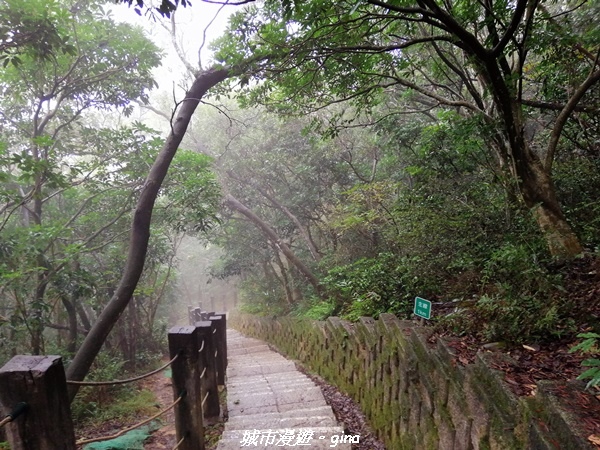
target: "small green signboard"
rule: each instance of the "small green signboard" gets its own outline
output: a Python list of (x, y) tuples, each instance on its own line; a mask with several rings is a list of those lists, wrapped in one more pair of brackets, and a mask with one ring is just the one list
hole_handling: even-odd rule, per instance
[(430, 319), (431, 315), (431, 301), (418, 297), (415, 298), (414, 314), (418, 316), (426, 319)]

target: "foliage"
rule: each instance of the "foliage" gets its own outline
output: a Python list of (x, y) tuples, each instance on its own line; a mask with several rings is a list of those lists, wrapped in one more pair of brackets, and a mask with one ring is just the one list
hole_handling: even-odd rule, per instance
[[(72, 415), (77, 427), (96, 425), (108, 420), (126, 420), (144, 414), (154, 413), (156, 401), (154, 394), (147, 390), (138, 388), (134, 383), (126, 385), (102, 386), (90, 386), (82, 388), (71, 405)], [(112, 355), (107, 352), (103, 352), (98, 357), (86, 380), (93, 381), (108, 381), (126, 378), (128, 373), (124, 368), (125, 363), (121, 357)], [(145, 364), (143, 371), (156, 366), (157, 361), (155, 357), (150, 364)]]
[[(143, 189), (146, 174), (163, 142), (156, 131), (139, 122), (117, 125), (133, 111), (133, 102), (147, 102), (149, 91), (156, 86), (151, 72), (160, 62), (160, 52), (140, 28), (118, 22), (96, 1), (73, 5), (60, 1), (45, 2), (10, 0), (0, 5), (7, 22), (0, 28), (1, 38), (10, 36), (9, 46), (0, 48), (6, 66), (0, 75), (1, 106), (0, 123), (0, 284), (0, 320), (1, 360), (13, 353), (53, 352), (71, 355), (112, 294), (123, 270), (134, 204)], [(182, 151), (175, 161), (176, 171), (165, 183), (154, 219), (145, 269), (129, 309), (124, 314), (109, 342), (128, 369), (151, 362), (164, 346), (167, 310), (160, 304), (172, 299), (177, 231), (208, 230), (216, 220), (219, 190), (210, 168), (210, 159), (200, 154)], [(36, 38), (46, 42), (37, 46)]]
[(211, 170), (212, 159), (204, 154), (183, 150), (179, 150), (175, 157), (165, 183), (162, 193), (169, 203), (164, 212), (165, 218), (176, 232), (193, 232), (208, 231), (217, 221), (216, 213), (221, 199), (220, 190), (214, 174)]
[(64, 21), (66, 11), (61, 7), (59, 2), (53, 1), (36, 1), (6, 0), (0, 8), (0, 13), (3, 18), (0, 28), (0, 63), (6, 68), (10, 63), (15, 67), (22, 64), (24, 56), (30, 56), (39, 61), (50, 59), (60, 53), (74, 55), (76, 51), (76, 47), (70, 43), (69, 30), (56, 20), (59, 16)]
[(530, 341), (547, 341), (571, 335), (576, 329), (569, 303), (561, 294), (562, 278), (544, 267), (544, 255), (533, 251), (527, 243), (506, 243), (490, 253), (489, 258), (480, 270), (480, 289), (471, 299), (467, 298), (457, 302), (454, 312), (440, 319), (438, 327), (451, 330), (456, 333), (478, 335), (487, 342), (503, 341), (512, 344)]
[(313, 299), (312, 301), (309, 300), (299, 305), (292, 314), (298, 315), (304, 317), (315, 320), (324, 320), (330, 316), (334, 315), (335, 309), (335, 305), (333, 301), (325, 301)]
[[(584, 340), (571, 348), (569, 352), (574, 352), (589, 353), (593, 355), (600, 354), (600, 349), (598, 345), (600, 341), (600, 335), (592, 332), (583, 333), (577, 335)], [(584, 367), (589, 367), (589, 369), (585, 370), (582, 374), (578, 376), (578, 379), (589, 380), (585, 388), (600, 386), (600, 359), (594, 358), (590, 358), (585, 360), (580, 364)]]
[(148, 6), (148, 2), (144, 2), (144, 0), (120, 0), (121, 2), (126, 4), (131, 7), (135, 2), (134, 11), (140, 16), (144, 7), (148, 9), (146, 10), (151, 12), (155, 9), (159, 14), (166, 17), (170, 17), (176, 11), (179, 6), (186, 7), (191, 5), (191, 2), (188, 0), (162, 0), (158, 6)]
[(289, 312), (288, 307), (282, 300), (283, 294), (281, 286), (266, 278), (255, 277), (250, 279), (245, 280), (240, 283), (241, 297), (242, 304), (240, 310), (246, 313), (269, 316), (280, 316)]
[(337, 303), (336, 312), (354, 321), (361, 316), (376, 316), (382, 312), (393, 311), (405, 316), (410, 310), (410, 301), (405, 297), (407, 293), (402, 282), (406, 275), (402, 271), (402, 267), (396, 257), (389, 253), (379, 254), (376, 258), (362, 258), (351, 264), (343, 266), (338, 266), (330, 270), (322, 280), (328, 292)]

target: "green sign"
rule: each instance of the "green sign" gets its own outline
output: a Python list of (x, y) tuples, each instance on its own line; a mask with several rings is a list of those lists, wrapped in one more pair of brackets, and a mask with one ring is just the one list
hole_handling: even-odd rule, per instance
[(431, 302), (420, 297), (416, 297), (415, 299), (414, 314), (418, 316), (426, 319), (430, 319), (431, 315)]

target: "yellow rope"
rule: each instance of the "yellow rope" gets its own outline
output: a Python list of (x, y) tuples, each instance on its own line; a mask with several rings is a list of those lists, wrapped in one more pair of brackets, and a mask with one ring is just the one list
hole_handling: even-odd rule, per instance
[(203, 407), (206, 400), (210, 393), (210, 391), (206, 392), (206, 393), (201, 403), (202, 408)]
[(184, 395), (180, 395), (171, 405), (159, 412), (153, 416), (139, 423), (124, 429), (113, 435), (105, 437), (94, 438), (90, 439), (83, 439), (76, 442), (77, 445), (82, 445), (90, 443), (113, 439), (117, 438), (128, 432), (145, 424), (153, 420), (162, 415), (171, 409), (180, 402)]
[(13, 420), (13, 418), (9, 415), (7, 415), (4, 419), (0, 421), (0, 428), (2, 427)]
[(26, 402), (18, 402), (14, 407), (12, 411), (3, 418), (0, 422), (0, 428), (13, 421), (22, 414), (26, 412), (30, 408)]
[(81, 381), (67, 380), (67, 384), (77, 385), (84, 386), (96, 386), (111, 385), (124, 384), (140, 380), (146, 378), (155, 374), (165, 369), (170, 365), (178, 358), (179, 354), (178, 354), (167, 363), (159, 368), (149, 373), (132, 378), (123, 380), (105, 381)]
[(173, 450), (177, 450), (183, 442), (184, 441), (186, 436), (185, 436), (180, 439), (180, 440), (173, 449)]

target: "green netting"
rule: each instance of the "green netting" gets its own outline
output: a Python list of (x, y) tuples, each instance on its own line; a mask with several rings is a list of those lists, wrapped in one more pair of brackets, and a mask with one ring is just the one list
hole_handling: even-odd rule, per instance
[(88, 444), (83, 447), (84, 450), (144, 450), (144, 441), (149, 437), (151, 432), (157, 430), (160, 426), (160, 422), (154, 421), (149, 424), (133, 430), (118, 438), (110, 440)]

